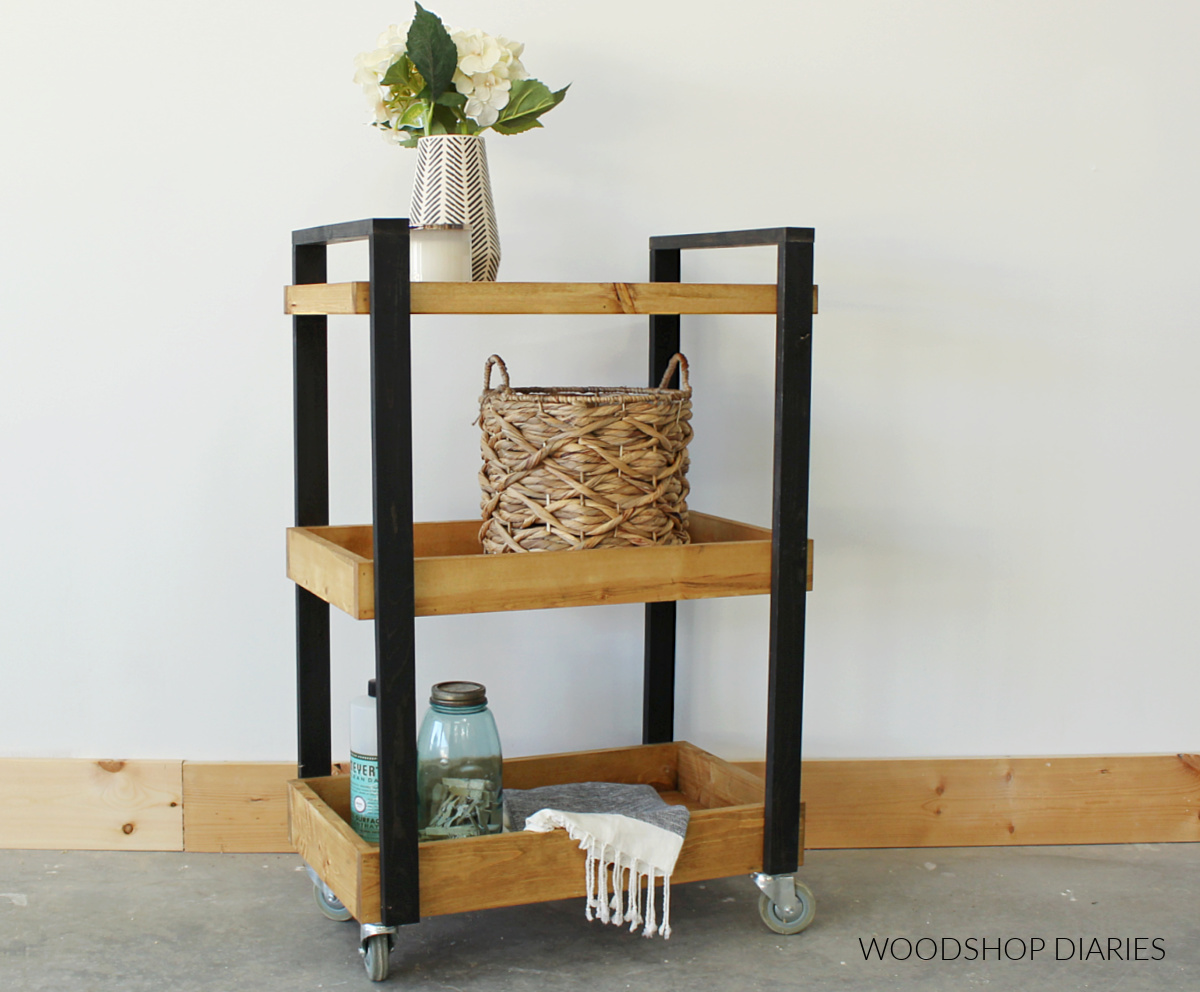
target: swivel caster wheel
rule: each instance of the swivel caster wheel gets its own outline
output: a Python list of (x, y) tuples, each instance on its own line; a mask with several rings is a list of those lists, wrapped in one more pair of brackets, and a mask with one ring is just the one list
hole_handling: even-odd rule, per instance
[(314, 884), (313, 893), (316, 904), (321, 913), (329, 919), (340, 922), (349, 921), (352, 917), (351, 913), (330, 889), (318, 880)]
[(388, 977), (390, 962), (390, 955), (394, 938), (392, 932), (374, 932), (363, 937), (360, 949), (365, 969), (370, 980), (374, 982), (384, 981)]
[[(759, 900), (759, 913), (766, 926), (774, 932), (784, 935), (795, 935), (808, 928), (815, 916), (815, 897), (807, 886), (793, 878), (783, 876), (773, 879), (755, 880), (763, 891)], [(789, 881), (792, 892), (787, 891)]]

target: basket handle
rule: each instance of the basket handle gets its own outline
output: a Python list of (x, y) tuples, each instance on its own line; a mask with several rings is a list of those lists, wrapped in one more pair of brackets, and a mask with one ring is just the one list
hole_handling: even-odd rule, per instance
[(510, 386), (508, 372), (505, 364), (503, 360), (500, 356), (493, 354), (487, 360), (485, 364), (484, 377), (484, 391), (486, 392), (491, 390), (490, 382), (492, 367), (495, 365), (499, 367), (501, 379), (501, 385), (499, 388), (507, 390)]
[(680, 389), (685, 390), (690, 388), (688, 376), (688, 361), (682, 353), (676, 353), (670, 360), (662, 379), (658, 388), (665, 389), (677, 367), (679, 368), (681, 375), (681, 380)]

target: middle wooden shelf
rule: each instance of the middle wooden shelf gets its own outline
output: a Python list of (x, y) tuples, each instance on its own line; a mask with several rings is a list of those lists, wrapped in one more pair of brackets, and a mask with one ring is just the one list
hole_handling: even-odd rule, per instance
[[(688, 527), (691, 544), (489, 555), (482, 552), (479, 541), (480, 520), (414, 523), (415, 615), (426, 616), (723, 597), (769, 593), (771, 581), (771, 530), (690, 510)], [(371, 525), (292, 527), (287, 532), (287, 575), (300, 586), (359, 620), (374, 618), (373, 532)], [(808, 542), (807, 588), (812, 586), (812, 541)]]

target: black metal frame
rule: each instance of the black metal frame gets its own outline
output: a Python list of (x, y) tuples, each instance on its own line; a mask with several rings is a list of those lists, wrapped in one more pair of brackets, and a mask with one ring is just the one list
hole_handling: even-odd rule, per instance
[[(411, 324), (407, 219), (371, 219), (293, 232), (293, 282), (325, 283), (327, 245), (368, 240), (370, 256), (372, 467), (375, 579), (375, 632), (380, 791), (381, 922), (392, 927), (419, 921), (419, 865), (416, 826), (416, 715), (411, 434)], [(679, 281), (681, 249), (774, 245), (778, 250), (772, 564), (766, 793), (763, 869), (768, 874), (791, 874), (799, 865), (800, 760), (806, 579), (812, 307), (813, 234), (811, 229), (783, 228), (650, 239), (651, 281)], [(329, 473), (327, 317), (306, 315), (293, 317), (295, 525), (316, 526), (329, 524)], [(331, 771), (330, 605), (298, 586), (296, 591), (298, 775), (325, 776)], [(676, 603), (646, 603), (643, 720), (643, 743), (673, 740)], [(679, 315), (650, 317), (649, 383), (657, 385), (680, 341)]]
[[(298, 283), (325, 282), (326, 245), (366, 239), (370, 255), (370, 359), (372, 436), (373, 552), (375, 563), (375, 630), (380, 799), (381, 922), (387, 927), (419, 922), (418, 840), (416, 830), (416, 725), (411, 434), (411, 341), (408, 220), (373, 219), (293, 232), (294, 280)], [(327, 318), (296, 315), (294, 325), (296, 526), (328, 524)], [(299, 776), (328, 775), (331, 770), (329, 605), (300, 588), (297, 592), (297, 675)]]
[[(650, 281), (678, 282), (681, 277), (681, 250), (775, 245), (777, 249), (777, 293), (770, 631), (763, 871), (768, 874), (793, 874), (799, 866), (801, 759), (809, 487), (812, 342), (813, 229), (781, 228), (650, 238)], [(645, 613), (643, 743), (673, 740), (676, 603), (647, 603)], [(650, 316), (649, 383), (658, 386), (669, 359), (680, 347), (680, 316)]]

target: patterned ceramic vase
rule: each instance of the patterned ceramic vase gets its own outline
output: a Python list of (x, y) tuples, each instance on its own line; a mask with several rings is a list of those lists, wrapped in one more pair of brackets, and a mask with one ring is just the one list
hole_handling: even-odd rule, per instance
[(440, 224), (462, 224), (470, 229), (473, 281), (496, 281), (501, 255), (488, 170), (484, 139), (477, 135), (433, 135), (419, 139), (418, 156), (409, 219), (413, 227)]

